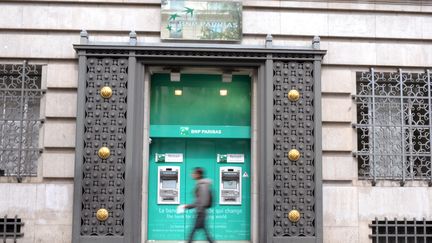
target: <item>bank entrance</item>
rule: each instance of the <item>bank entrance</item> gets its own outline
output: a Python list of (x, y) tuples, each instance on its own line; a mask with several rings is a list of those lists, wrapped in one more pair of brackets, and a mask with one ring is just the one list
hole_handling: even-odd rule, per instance
[[(151, 75), (150, 110), (150, 135), (151, 141), (149, 155), (148, 204), (148, 240), (186, 240), (194, 223), (194, 210), (189, 210), (184, 213), (177, 213), (177, 205), (193, 203), (195, 182), (190, 176), (195, 167), (202, 167), (205, 171), (205, 176), (212, 181), (213, 204), (208, 211), (207, 225), (214, 240), (250, 240), (250, 193), (251, 155), (250, 151), (251, 97), (251, 81), (248, 75), (233, 75), (231, 79), (224, 82), (221, 74), (182, 74), (180, 80), (174, 81), (169, 73), (159, 73)], [(196, 240), (205, 239), (203, 231), (195, 235)]]

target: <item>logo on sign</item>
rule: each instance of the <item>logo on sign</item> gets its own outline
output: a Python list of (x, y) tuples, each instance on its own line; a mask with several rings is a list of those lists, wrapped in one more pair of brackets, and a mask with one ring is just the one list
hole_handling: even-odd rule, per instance
[(190, 134), (190, 128), (188, 127), (180, 127), (180, 135), (186, 136)]

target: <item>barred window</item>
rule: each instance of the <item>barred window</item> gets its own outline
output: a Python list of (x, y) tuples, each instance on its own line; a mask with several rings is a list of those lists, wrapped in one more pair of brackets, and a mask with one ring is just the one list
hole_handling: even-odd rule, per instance
[(370, 238), (372, 239), (372, 243), (428, 243), (432, 242), (432, 221), (424, 219), (420, 220), (412, 219), (414, 220), (400, 219), (390, 219), (384, 218), (384, 220), (380, 220), (375, 218), (369, 226), (371, 230)]
[(355, 97), (357, 110), (357, 121), (355, 125), (357, 132), (357, 151), (359, 178), (364, 179), (371, 179), (374, 183), (379, 179), (400, 180), (402, 185), (408, 180), (428, 180), (432, 183), (431, 170), (431, 88), (431, 75), (429, 71), (422, 73), (392, 72), (375, 72), (372, 68), (369, 72), (357, 72), (357, 93)]
[(25, 176), (35, 176), (37, 171), (37, 163), (41, 150), (39, 147), (39, 132), (42, 121), (40, 118), (40, 104), (41, 98), (44, 92), (41, 88), (41, 65), (30, 65), (25, 62), (21, 64), (0, 64), (0, 176), (15, 176), (19, 179)]

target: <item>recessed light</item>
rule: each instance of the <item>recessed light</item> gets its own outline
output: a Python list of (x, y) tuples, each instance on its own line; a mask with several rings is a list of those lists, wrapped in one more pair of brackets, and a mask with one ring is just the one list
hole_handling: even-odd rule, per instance
[(174, 92), (175, 95), (177, 96), (181, 96), (182, 94), (182, 90), (180, 89), (176, 89)]
[(228, 92), (226, 89), (221, 89), (220, 91), (220, 95), (223, 96), (227, 96)]

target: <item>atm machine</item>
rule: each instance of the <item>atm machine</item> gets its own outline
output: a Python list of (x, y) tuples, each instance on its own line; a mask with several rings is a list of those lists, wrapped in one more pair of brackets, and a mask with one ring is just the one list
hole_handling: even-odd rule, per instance
[(241, 179), (242, 171), (241, 167), (227, 166), (221, 166), (219, 176), (220, 176), (219, 197), (219, 205), (241, 205), (242, 195), (242, 183)]
[(158, 204), (180, 204), (180, 166), (159, 166), (158, 169)]

